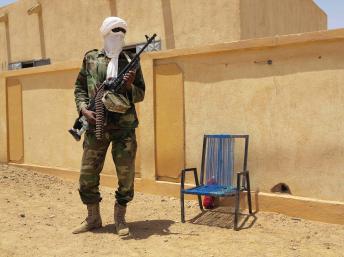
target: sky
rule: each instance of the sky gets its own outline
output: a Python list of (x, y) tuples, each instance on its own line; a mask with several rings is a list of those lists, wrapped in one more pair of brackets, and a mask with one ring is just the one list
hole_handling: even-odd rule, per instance
[(328, 18), (328, 29), (344, 28), (344, 1), (342, 0), (314, 0), (315, 3), (327, 14)]
[[(344, 28), (344, 0), (314, 0), (323, 11), (325, 11), (328, 16), (328, 29)], [(0, 0), (0, 7), (7, 4), (14, 2), (16, 1), (14, 0)], [(286, 1), (284, 0), (275, 0), (278, 1)]]

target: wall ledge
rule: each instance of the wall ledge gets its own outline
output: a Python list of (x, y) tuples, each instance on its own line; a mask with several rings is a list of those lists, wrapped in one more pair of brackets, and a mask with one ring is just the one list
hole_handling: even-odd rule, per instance
[(79, 60), (69, 60), (71, 61), (59, 62), (47, 65), (29, 68), (20, 69), (16, 70), (12, 70), (0, 72), (0, 77), (8, 78), (21, 76), (30, 75), (34, 75), (46, 73), (62, 71), (80, 69), (81, 65), (81, 61)]
[[(338, 29), (334, 30), (328, 30), (295, 34), (283, 35), (278, 35), (273, 37), (259, 38), (214, 44), (190, 48), (180, 49), (174, 49), (156, 52), (143, 53), (142, 59), (146, 58), (153, 59), (162, 59), (202, 54), (216, 53), (226, 51), (232, 51), (267, 48), (296, 44), (302, 44), (323, 41), (327, 41), (344, 40), (344, 29)], [(79, 69), (81, 65), (81, 60), (68, 60), (70, 61), (59, 62), (47, 65), (37, 67), (6, 71), (0, 72), (0, 77), (8, 78), (20, 76), (40, 74), (45, 73), (62, 71)]]
[(158, 52), (150, 52), (145, 54), (145, 58), (158, 59), (164, 59), (176, 57), (180, 57), (201, 54), (217, 53), (227, 51), (250, 50), (284, 46), (288, 45), (312, 43), (313, 42), (327, 41), (344, 40), (344, 29), (336, 29), (334, 30), (327, 30), (294, 34), (282, 35), (278, 35), (271, 37), (257, 38), (223, 43), (217, 44), (213, 44), (197, 47), (181, 49), (174, 49)]

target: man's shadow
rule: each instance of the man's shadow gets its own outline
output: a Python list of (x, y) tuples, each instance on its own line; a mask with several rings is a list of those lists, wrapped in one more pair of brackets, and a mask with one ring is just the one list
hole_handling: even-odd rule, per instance
[[(180, 234), (178, 233), (174, 233), (170, 232), (169, 227), (176, 222), (169, 220), (146, 220), (144, 221), (139, 221), (129, 222), (127, 223), (129, 227), (130, 231), (130, 235), (122, 238), (123, 239), (125, 240), (132, 239), (138, 240), (145, 239), (153, 235), (159, 235), (161, 236), (173, 234)], [(113, 224), (109, 224), (105, 226), (96, 230), (93, 230), (94, 233), (114, 233), (115, 229), (115, 225)]]

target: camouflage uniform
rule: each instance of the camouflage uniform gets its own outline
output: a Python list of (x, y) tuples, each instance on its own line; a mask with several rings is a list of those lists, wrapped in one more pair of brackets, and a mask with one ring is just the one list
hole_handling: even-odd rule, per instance
[[(136, 72), (136, 76), (131, 88), (131, 92), (128, 92), (128, 97), (131, 103), (131, 108), (124, 114), (110, 112), (106, 112), (104, 135), (102, 140), (96, 140), (93, 126), (86, 132), (83, 145), (83, 155), (79, 181), (80, 185), (79, 191), (81, 199), (84, 204), (91, 204), (101, 202), (101, 197), (99, 191), (99, 176), (103, 166), (105, 157), (109, 144), (112, 143), (112, 156), (116, 167), (118, 182), (118, 188), (116, 192), (116, 199), (119, 204), (123, 205), (132, 200), (134, 193), (135, 159), (137, 146), (135, 134), (135, 129), (138, 125), (138, 120), (134, 104), (143, 100), (145, 91), (145, 85), (140, 67)], [(78, 112), (80, 112), (83, 107), (87, 107), (89, 100), (94, 97), (96, 85), (100, 84), (106, 79), (107, 67), (110, 59), (106, 57), (104, 50), (97, 50), (95, 49), (86, 53), (83, 62), (82, 66), (75, 84), (75, 89), (74, 94)], [(118, 64), (118, 71), (120, 72), (128, 62), (127, 58), (122, 52), (119, 57)]]

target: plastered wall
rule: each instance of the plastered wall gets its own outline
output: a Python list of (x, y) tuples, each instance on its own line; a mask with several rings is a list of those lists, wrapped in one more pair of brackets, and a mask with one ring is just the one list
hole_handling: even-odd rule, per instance
[(241, 39), (255, 38), (278, 35), (299, 33), (312, 31), (327, 30), (327, 16), (313, 1), (303, 0), (285, 0), (281, 1), (271, 0), (240, 0), (240, 7)]
[(287, 0), (283, 1), (261, 0), (218, 0), (214, 1), (202, 0), (190, 0), (186, 1), (178, 0), (72, 0), (40, 0), (41, 14), (34, 13), (29, 16), (27, 11), (39, 3), (35, 0), (19, 0), (12, 4), (0, 9), (0, 15), (8, 13), (8, 37), (6, 37), (5, 23), (0, 21), (0, 53), (5, 53), (9, 50), (10, 55), (0, 54), (1, 67), (6, 67), (9, 62), (23, 61), (42, 58), (45, 52), (45, 57), (50, 58), (53, 63), (75, 59), (80, 60), (85, 52), (91, 49), (102, 47), (102, 39), (99, 32), (99, 28), (104, 18), (114, 14), (127, 20), (129, 26), (126, 41), (127, 46), (144, 42), (144, 35), (156, 33), (161, 41), (162, 49), (170, 49), (191, 47), (222, 42), (229, 42), (249, 38), (317, 30), (326, 28), (326, 15), (310, 0)]
[[(157, 179), (162, 180), (166, 180), (179, 181), (179, 170), (185, 166), (184, 155), (185, 157), (184, 146), (185, 139), (184, 136), (184, 103), (183, 72), (176, 64), (170, 64), (166, 65), (159, 65), (155, 67), (155, 86), (155, 129), (156, 161)], [(166, 110), (174, 110), (168, 112), (167, 116)]]
[(0, 65), (1, 63), (0, 67), (0, 71), (5, 70), (6, 70), (7, 64), (7, 49), (6, 32), (6, 27), (5, 23), (0, 23), (0, 46), (1, 44), (0, 51)]
[[(25, 76), (20, 79), (22, 87), (22, 97), (23, 101), (22, 106), (23, 110), (24, 136), (24, 163), (46, 166), (63, 167), (76, 170), (80, 161), (76, 156), (81, 154), (81, 149), (80, 144), (76, 143), (73, 138), (69, 136), (67, 130), (72, 125), (70, 122), (76, 115), (74, 104), (72, 85), (77, 75), (77, 70), (72, 71), (56, 72), (38, 75)], [(52, 147), (47, 148), (47, 144)]]
[(40, 2), (42, 6), (42, 14), (45, 38), (45, 42), (47, 55), (54, 62), (73, 59), (81, 59), (85, 51), (97, 48), (101, 45), (101, 37), (99, 31), (99, 27), (104, 17), (110, 16), (109, 0), (85, 1), (76, 1), (60, 0), (58, 1), (44, 0)]
[[(344, 189), (341, 182), (344, 178), (343, 166), (344, 162), (343, 140), (344, 120), (343, 106), (344, 100), (344, 54), (337, 49), (344, 49), (344, 40), (334, 42), (318, 43), (307, 43), (295, 46), (276, 47), (269, 49), (231, 51), (180, 57), (168, 58), (157, 61), (157, 65), (176, 64), (182, 70), (184, 79), (185, 137), (185, 157), (186, 167), (200, 167), (203, 134), (211, 133), (250, 134), (249, 161), (248, 167), (251, 172), (252, 188), (267, 192), (277, 183), (287, 183), (293, 195), (340, 201), (344, 200)], [(160, 110), (167, 116), (175, 111), (172, 109)], [(267, 64), (266, 60), (272, 60), (272, 65)]]
[[(22, 113), (22, 125), (18, 125), (17, 116), (9, 118), (8, 122), (12, 132), (13, 133), (9, 133), (9, 147), (8, 156), (9, 162), (20, 163), (78, 171), (80, 167), (82, 152), (82, 141), (77, 143), (68, 132), (77, 116), (73, 93), (74, 89), (74, 83), (79, 69), (72, 69), (74, 70), (54, 71), (46, 73), (21, 76), (7, 80), (7, 85), (10, 99), (8, 104), (12, 104), (8, 109), (14, 114)], [(110, 147), (104, 167), (104, 174), (116, 175), (112, 161)], [(137, 176), (139, 176), (139, 162), (137, 165)], [(21, 91), (16, 90), (18, 84), (20, 85)], [(140, 159), (139, 153), (137, 159), (138, 163)], [(23, 138), (19, 136), (23, 133)]]
[[(328, 31), (251, 40), (211, 46), (146, 54), (142, 58), (142, 66), (147, 87), (145, 101), (138, 105), (140, 122), (139, 135), (138, 170), (144, 179), (154, 181), (160, 174), (159, 166), (160, 156), (169, 160), (177, 160), (178, 164), (164, 165), (165, 169), (179, 165), (184, 162), (186, 167), (200, 167), (202, 137), (204, 133), (246, 133), (250, 135), (249, 158), (248, 167), (251, 173), (252, 189), (267, 192), (278, 183), (286, 183), (290, 188), (292, 195), (343, 202), (344, 196), (342, 183), (344, 176), (342, 168), (344, 157), (342, 132), (344, 128), (344, 114), (343, 110), (344, 96), (343, 82), (344, 78), (344, 30)], [(76, 114), (73, 96), (73, 85), (80, 63), (55, 65), (2, 73), (0, 77), (0, 137), (2, 146), (0, 150), (1, 161), (8, 161), (8, 123), (7, 110), (6, 87), (11, 86), (10, 79), (20, 83), (22, 90), (24, 153), (22, 163), (27, 164), (74, 170), (79, 170), (81, 154), (81, 144), (74, 141), (66, 131), (72, 124)], [(179, 133), (178, 140), (183, 139), (184, 143), (176, 142), (174, 150), (170, 151), (168, 142), (157, 145), (158, 128), (166, 128), (170, 119), (166, 118), (158, 119), (158, 114), (173, 118), (174, 125), (179, 128), (182, 123), (184, 131)], [(173, 97), (180, 98), (173, 102), (179, 105), (174, 108), (172, 104), (164, 103), (160, 105), (156, 98), (165, 99), (174, 92), (170, 87), (175, 86), (169, 79), (170, 75), (176, 80), (178, 92)], [(165, 171), (162, 177), (178, 178), (179, 169), (175, 168)], [(104, 171), (107, 175), (113, 173), (113, 166), (108, 158)], [(163, 67), (175, 67), (168, 70)]]
[[(26, 0), (24, 1), (19, 1), (5, 8), (1, 9), (1, 14), (7, 13), (8, 17), (8, 25), (9, 35), (11, 54), (11, 61), (20, 60), (40, 59), (41, 57), (39, 32), (38, 21), (36, 15), (27, 16), (27, 10), (33, 6), (37, 2), (33, 0)], [(5, 34), (0, 35), (1, 38), (6, 38), (6, 34), (4, 30), (1, 31)], [(7, 47), (7, 44), (5, 44), (0, 47), (6, 51)], [(4, 26), (5, 22), (1, 22), (0, 26)]]

